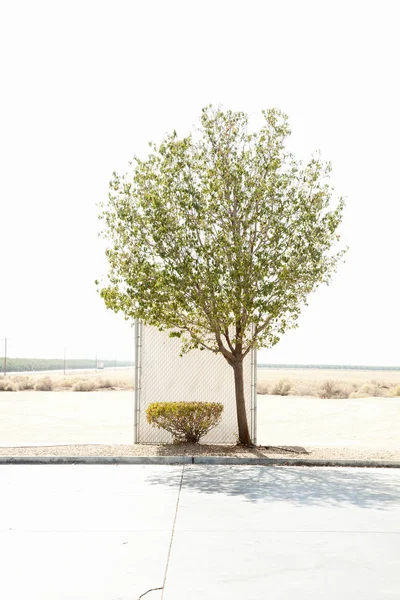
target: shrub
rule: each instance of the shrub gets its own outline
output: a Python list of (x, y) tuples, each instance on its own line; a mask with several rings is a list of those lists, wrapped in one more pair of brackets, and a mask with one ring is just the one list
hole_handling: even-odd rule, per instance
[(49, 377), (45, 377), (41, 379), (40, 379), (35, 383), (34, 387), (35, 391), (52, 391), (53, 387), (53, 383), (51, 379)]
[(72, 391), (79, 392), (89, 392), (94, 390), (96, 386), (95, 382), (90, 380), (83, 380), (76, 382), (72, 387)]
[(272, 390), (272, 394), (275, 395), (287, 396), (289, 393), (291, 389), (291, 383), (287, 381), (280, 380), (274, 387)]
[(372, 383), (366, 383), (361, 386), (356, 393), (360, 394), (360, 397), (376, 397), (380, 395), (380, 390), (378, 386), (371, 382)]
[(349, 395), (349, 398), (355, 399), (359, 398), (378, 397), (383, 397), (387, 395), (387, 390), (379, 387), (371, 382), (369, 383), (364, 383), (356, 390)]
[(304, 381), (296, 382), (296, 381), (292, 383), (291, 395), (297, 396), (320, 397), (320, 387), (318, 382), (312, 381)]
[(378, 389), (388, 390), (389, 389), (394, 385), (396, 385), (389, 382), (386, 382), (382, 380), (371, 380), (371, 384), (375, 385)]
[(118, 378), (115, 382), (115, 387), (124, 390), (133, 390), (134, 388), (134, 383), (132, 379), (124, 380), (122, 379), (118, 380)]
[(33, 380), (28, 377), (22, 376), (14, 379), (19, 391), (33, 390), (35, 385)]
[(320, 386), (319, 397), (329, 399), (329, 398), (340, 399), (347, 399), (354, 388), (351, 384), (347, 384), (342, 382), (326, 381)]
[(257, 394), (264, 395), (269, 393), (269, 388), (267, 383), (265, 382), (257, 382)]
[(160, 429), (164, 429), (173, 435), (174, 443), (198, 443), (201, 437), (207, 433), (219, 423), (222, 415), (223, 407), (222, 403), (204, 402), (157, 402), (149, 404), (146, 413), (148, 423)]
[(335, 382), (331, 381), (325, 381), (321, 386), (320, 393), (320, 397), (323, 398), (333, 398), (337, 397), (338, 390), (335, 384)]
[(72, 388), (75, 383), (76, 383), (76, 379), (64, 379), (58, 383), (58, 386), (62, 388), (68, 389)]
[(96, 388), (99, 389), (115, 389), (113, 388), (117, 386), (109, 379), (99, 379), (96, 383)]
[(17, 388), (15, 386), (12, 382), (6, 379), (0, 379), (0, 392), (15, 392)]
[(393, 387), (388, 390), (386, 396), (389, 397), (400, 397), (400, 385), (398, 385)]

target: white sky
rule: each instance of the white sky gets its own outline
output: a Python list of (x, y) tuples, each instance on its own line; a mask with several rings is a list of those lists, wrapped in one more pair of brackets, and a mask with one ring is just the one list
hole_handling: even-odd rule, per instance
[(64, 345), (70, 357), (132, 358), (133, 354), (133, 329), (120, 317), (107, 310), (95, 290), (94, 280), (106, 272), (102, 241), (98, 239), (97, 202), (106, 201), (111, 171), (125, 171), (133, 155), (146, 153), (148, 140), (157, 141), (174, 127), (183, 135), (197, 121), (202, 107), (211, 102), (257, 115), (261, 109), (277, 106), (289, 114), (292, 130), (292, 148), (304, 159), (316, 148), (333, 163), (333, 180), (338, 194), (348, 197), (341, 239), (350, 246), (346, 264), (341, 267), (331, 286), (322, 288), (311, 297), (295, 331), (287, 333), (276, 348), (258, 353), (260, 362), (400, 365), (399, 338), (399, 192), (398, 181), (400, 124), (398, 2), (282, 1), (106, 1), (26, 2), (11, 0), (0, 3), (1, 89), (0, 106), (0, 338), (8, 335), (10, 356), (62, 356)]

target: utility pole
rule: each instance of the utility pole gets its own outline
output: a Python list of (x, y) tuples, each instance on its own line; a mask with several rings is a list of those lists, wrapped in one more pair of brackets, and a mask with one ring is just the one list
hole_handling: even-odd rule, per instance
[(4, 378), (6, 377), (7, 369), (7, 336), (5, 339), (4, 360)]

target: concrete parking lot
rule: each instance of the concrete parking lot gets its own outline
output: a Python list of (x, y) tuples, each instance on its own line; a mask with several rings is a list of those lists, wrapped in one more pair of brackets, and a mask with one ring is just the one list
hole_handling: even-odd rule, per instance
[(145, 600), (240, 600), (339, 599), (387, 600), (400, 597), (400, 470), (377, 469), (225, 466), (43, 465), (2, 465), (0, 470), (0, 563), (2, 567), (0, 597), (9, 600), (135, 600), (149, 590)]

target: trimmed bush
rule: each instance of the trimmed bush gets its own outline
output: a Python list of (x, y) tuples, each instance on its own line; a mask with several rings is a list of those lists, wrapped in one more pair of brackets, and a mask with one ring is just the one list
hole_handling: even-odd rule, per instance
[(48, 377), (44, 377), (36, 382), (34, 386), (35, 391), (52, 391), (53, 389), (53, 384), (52, 380)]
[(208, 402), (157, 402), (149, 404), (146, 413), (148, 423), (160, 429), (164, 429), (173, 435), (174, 443), (198, 443), (201, 437), (202, 437), (219, 424), (222, 416), (223, 406), (221, 403)]

